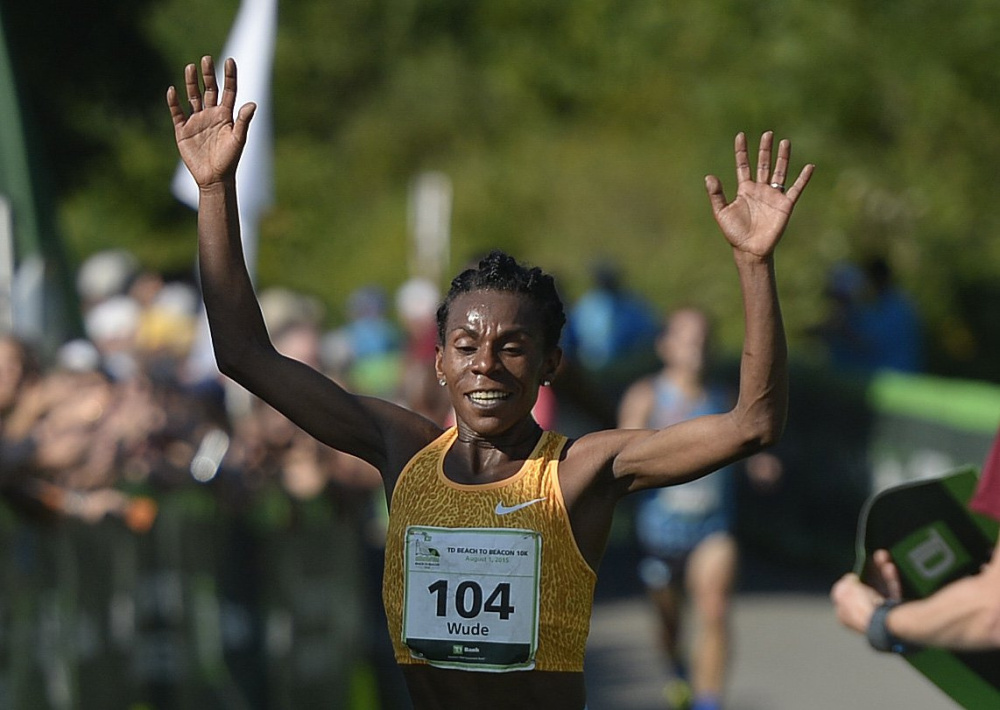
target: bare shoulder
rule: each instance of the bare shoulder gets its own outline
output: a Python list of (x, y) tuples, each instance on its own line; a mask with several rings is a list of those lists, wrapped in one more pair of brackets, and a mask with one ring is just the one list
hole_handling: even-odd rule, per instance
[(391, 486), (413, 456), (439, 437), (444, 431), (440, 426), (423, 416), (389, 401), (378, 398), (363, 396), (358, 398), (363, 408), (369, 412), (375, 425), (379, 428), (378, 437), (383, 443), (385, 459), (382, 469), (383, 477), (386, 483)]
[(630, 480), (616, 478), (614, 471), (616, 458), (633, 440), (647, 433), (642, 431), (613, 429), (590, 433), (570, 443), (559, 469), (559, 484), (575, 538), (582, 553), (593, 569), (598, 569), (607, 541), (617, 504), (630, 490)]

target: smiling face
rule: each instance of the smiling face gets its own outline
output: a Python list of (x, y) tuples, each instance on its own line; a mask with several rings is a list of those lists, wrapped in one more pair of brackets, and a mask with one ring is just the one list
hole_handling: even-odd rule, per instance
[(528, 297), (516, 293), (490, 290), (479, 290), (461, 294), (452, 302), (444, 332), (444, 342), (436, 348), (436, 376), (446, 382), (459, 426), (487, 438), (503, 434), (519, 423), (527, 422), (537, 397), (538, 388), (544, 380), (551, 380), (559, 364), (560, 352), (558, 348), (546, 349), (542, 320)]

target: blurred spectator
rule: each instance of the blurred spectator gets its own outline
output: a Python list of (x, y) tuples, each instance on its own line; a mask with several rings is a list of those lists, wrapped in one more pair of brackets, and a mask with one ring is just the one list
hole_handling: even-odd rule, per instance
[(871, 353), (871, 368), (876, 369), (889, 369), (902, 372), (920, 372), (923, 368), (923, 347), (920, 317), (917, 309), (911, 298), (895, 283), (890, 265), (884, 257), (876, 257), (869, 260), (865, 266), (869, 289), (861, 305), (860, 322), (862, 336)]
[(115, 380), (125, 380), (137, 374), (139, 366), (136, 360), (135, 338), (138, 331), (141, 315), (141, 308), (138, 302), (129, 295), (115, 295), (94, 305), (87, 313), (84, 320), (85, 329), (88, 339), (98, 348), (105, 371)]
[(112, 297), (126, 294), (139, 270), (138, 260), (129, 252), (122, 249), (110, 249), (95, 253), (84, 260), (77, 273), (76, 285), (84, 315), (98, 304)]
[(623, 286), (618, 265), (601, 260), (592, 269), (593, 286), (570, 308), (562, 342), (564, 361), (557, 380), (559, 393), (602, 427), (615, 425), (617, 403), (626, 387), (638, 377), (656, 369), (657, 363), (653, 344), (660, 329), (654, 309), (640, 297), (627, 291)]
[(95, 349), (84, 341), (71, 341), (59, 352), (57, 368), (41, 377), (23, 382), (18, 399), (8, 410), (3, 422), (3, 450), (19, 452), (4, 465), (5, 497), (20, 510), (36, 519), (57, 516), (70, 516), (94, 523), (111, 514), (122, 517), (134, 530), (145, 531), (155, 516), (155, 506), (145, 499), (138, 500), (115, 490), (118, 456), (132, 443), (145, 441), (149, 419), (141, 416), (139, 410), (119, 405), (117, 389), (98, 368), (99, 357)]
[(20, 472), (34, 460), (35, 450), (34, 444), (27, 437), (27, 427), (11, 427), (11, 417), (26, 391), (35, 385), (41, 375), (38, 361), (30, 347), (23, 341), (12, 335), (0, 336), (0, 488), (6, 495)]
[[(692, 482), (638, 493), (635, 505), (636, 535), (642, 555), (638, 573), (658, 614), (661, 645), (666, 660), (668, 684), (664, 690), (671, 708), (720, 709), (731, 653), (729, 630), (730, 597), (736, 578), (739, 553), (734, 535), (736, 494), (733, 467), (728, 466)], [(708, 381), (711, 350), (711, 326), (707, 315), (697, 308), (678, 308), (666, 320), (655, 347), (663, 366), (659, 372), (635, 382), (625, 393), (619, 411), (619, 427), (636, 429), (658, 429), (701, 416), (728, 412), (732, 405), (730, 392)], [(748, 459), (747, 471), (755, 485), (772, 487), (780, 475), (780, 462), (767, 452)], [(691, 640), (691, 654), (684, 653), (681, 634), (684, 602), (690, 600), (695, 612), (696, 633), (685, 636)]]
[[(8, 421), (8, 434), (15, 437), (32, 437), (36, 447), (36, 468), (40, 476), (59, 485), (83, 490), (109, 485), (115, 452), (99, 444), (102, 437), (110, 433), (107, 423), (116, 403), (116, 393), (112, 382), (102, 370), (88, 366), (91, 362), (81, 362), (78, 369), (56, 369), (45, 374), (36, 385), (26, 391)], [(62, 358), (61, 362), (68, 362), (70, 358)]]
[(862, 270), (853, 263), (844, 261), (835, 264), (828, 270), (824, 292), (827, 303), (827, 312), (822, 322), (810, 328), (807, 332), (818, 339), (823, 344), (832, 367), (841, 371), (852, 371), (860, 369), (863, 365), (861, 338), (857, 322), (857, 312), (865, 287), (865, 276)]
[(893, 281), (890, 268), (885, 258), (877, 257), (868, 261), (863, 268), (849, 262), (836, 263), (829, 271), (825, 293), (830, 307), (825, 321), (808, 331), (824, 343), (832, 367), (841, 372), (866, 374), (884, 369), (902, 372), (920, 372), (923, 368), (923, 345), (919, 314), (911, 299)]
[(325, 309), (319, 300), (315, 298), (288, 288), (280, 287), (269, 287), (261, 292), (259, 299), (263, 317), (269, 331), (273, 333), (281, 332), (290, 327), (297, 324), (306, 324), (318, 328), (325, 315)]
[(388, 316), (388, 304), (385, 292), (378, 286), (365, 286), (354, 291), (349, 297), (347, 305), (348, 321), (340, 330), (350, 348), (350, 361), (349, 374), (352, 384), (362, 393), (396, 399), (396, 390), (400, 380), (401, 358), (401, 333)]
[(640, 298), (622, 288), (620, 269), (614, 264), (603, 261), (595, 265), (592, 273), (593, 285), (576, 303), (570, 311), (563, 342), (564, 355), (579, 363), (588, 371), (600, 371), (612, 365), (617, 360), (637, 349), (651, 347), (658, 331), (658, 326), (653, 309)]
[(399, 386), (399, 398), (409, 408), (420, 413), (439, 424), (444, 424), (450, 413), (450, 403), (445, 390), (438, 385), (434, 367), (438, 333), (436, 314), (441, 298), (440, 290), (427, 279), (413, 278), (401, 285), (396, 294), (396, 309), (403, 331), (404, 339)]
[(36, 381), (41, 373), (40, 364), (34, 351), (22, 340), (12, 335), (0, 336), (0, 427), (17, 403), (25, 388)]
[[(190, 483), (189, 467), (199, 438), (204, 435), (208, 404), (182, 389), (178, 380), (179, 365), (191, 346), (198, 295), (191, 285), (165, 281), (161, 274), (142, 270), (134, 256), (123, 249), (110, 249), (88, 256), (77, 273), (77, 285), (87, 337), (67, 342), (54, 354), (52, 367), (23, 390), (4, 418), (4, 440), (19, 442), (18, 449), (31, 457), (22, 461), (15, 486), (22, 500), (40, 501), (50, 514), (67, 515), (95, 522), (108, 514), (125, 514), (138, 499), (115, 490), (124, 483), (170, 487)], [(142, 527), (153, 523), (148, 510), (144, 521), (133, 521)]]
[(155, 292), (149, 293), (148, 300), (136, 298), (142, 308), (135, 336), (135, 345), (142, 359), (150, 366), (168, 367), (179, 374), (182, 363), (186, 361), (194, 342), (199, 308), (199, 295), (193, 286), (183, 282), (175, 281), (166, 283), (161, 282)]
[(387, 301), (385, 292), (377, 286), (367, 286), (356, 290), (349, 296), (347, 307), (349, 322), (345, 329), (350, 334), (354, 357), (361, 359), (384, 354), (393, 350), (399, 345), (399, 333), (387, 317)]

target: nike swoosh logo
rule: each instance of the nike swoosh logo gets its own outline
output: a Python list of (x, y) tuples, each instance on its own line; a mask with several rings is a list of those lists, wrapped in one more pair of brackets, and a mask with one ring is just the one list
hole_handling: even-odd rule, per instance
[(498, 515), (506, 515), (517, 511), (543, 501), (547, 499), (547, 497), (542, 497), (510, 506), (504, 505), (502, 501), (498, 502), (495, 509), (495, 513)]

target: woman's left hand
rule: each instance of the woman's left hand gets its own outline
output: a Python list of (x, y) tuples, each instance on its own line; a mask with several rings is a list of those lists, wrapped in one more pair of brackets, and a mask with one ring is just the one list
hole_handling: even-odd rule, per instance
[(767, 131), (761, 137), (756, 175), (754, 180), (748, 154), (746, 135), (741, 132), (735, 138), (735, 154), (738, 185), (736, 199), (727, 203), (720, 180), (713, 175), (706, 176), (706, 187), (716, 220), (731, 245), (736, 249), (761, 258), (770, 256), (781, 238), (797, 200), (808, 183), (814, 168), (811, 163), (804, 166), (793, 184), (786, 189), (785, 184), (791, 151), (790, 142), (786, 139), (779, 142), (777, 159), (772, 169), (773, 132)]

